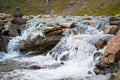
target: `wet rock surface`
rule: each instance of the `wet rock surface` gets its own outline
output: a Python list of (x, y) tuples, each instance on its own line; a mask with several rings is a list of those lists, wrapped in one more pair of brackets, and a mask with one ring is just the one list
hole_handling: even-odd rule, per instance
[(10, 14), (0, 13), (0, 18), (1, 20), (5, 20), (7, 18), (11, 18), (13, 16)]
[(120, 16), (114, 16), (109, 18), (110, 22), (115, 21), (116, 21), (120, 20)]
[(104, 29), (104, 33), (109, 34), (115, 34), (118, 30), (119, 29), (118, 26), (114, 25), (106, 25)]
[(8, 60), (0, 61), (0, 72), (8, 72), (18, 69), (29, 69), (30, 64), (33, 64), (31, 63), (25, 62), (21, 62), (14, 60), (6, 59)]
[(120, 30), (116, 32), (116, 35), (120, 35)]
[(109, 41), (104, 53), (102, 59), (103, 64), (104, 63), (108, 63), (108, 64), (117, 62), (115, 61), (119, 59), (120, 59), (120, 35), (117, 36), (113, 38)]
[(111, 25), (115, 25), (120, 26), (120, 16), (116, 16), (114, 17), (115, 16), (109, 18), (110, 22), (109, 24)]
[(50, 50), (60, 41), (61, 37), (62, 36), (52, 36), (48, 37), (44, 37), (46, 38), (42, 37), (38, 39), (35, 39), (31, 41), (25, 41), (24, 43), (24, 41), (20, 43), (20, 51), (24, 53), (31, 51), (35, 51), (39, 53), (40, 54), (42, 54)]
[(99, 39), (99, 40), (95, 45), (97, 49), (102, 49), (104, 46), (105, 48), (105, 46), (107, 43), (107, 41), (103, 39)]
[(9, 38), (5, 36), (0, 35), (0, 51), (7, 52), (7, 45), (9, 41)]
[(62, 34), (65, 30), (65, 28), (61, 28), (60, 26), (55, 26), (57, 27), (53, 27), (49, 29), (45, 29), (42, 31), (45, 35), (46, 36), (61, 35), (62, 35)]
[(118, 54), (120, 54), (119, 50), (120, 52), (120, 47), (119, 43), (120, 39), (120, 35), (119, 35), (117, 36), (116, 36), (112, 38), (108, 41), (107, 47), (105, 49), (103, 56), (101, 58), (99, 63), (97, 65), (96, 63), (96, 68), (94, 70), (96, 74), (105, 74), (112, 73), (112, 74), (117, 72), (119, 70), (120, 66), (119, 59), (120, 61), (120, 55)]
[(64, 79), (60, 79), (63, 80), (82, 80), (84, 79), (76, 78), (68, 78)]
[[(24, 78), (24, 73), (27, 78), (35, 79), (32, 76), (31, 78), (31, 74), (27, 74), (25, 73), (30, 71), (33, 75), (35, 75), (31, 72), (37, 73), (35, 76), (35, 77), (39, 76), (40, 78), (41, 74), (45, 77), (47, 75), (48, 77), (54, 74), (57, 76), (59, 76), (54, 73), (54, 71), (57, 71), (63, 74), (66, 70), (65, 75), (70, 74), (67, 76), (72, 75), (74, 75), (70, 70), (67, 70), (68, 64), (67, 61), (74, 59), (73, 63), (81, 63), (79, 65), (70, 65), (72, 64), (69, 65), (74, 71), (74, 66), (75, 68), (75, 72), (78, 67), (80, 67), (84, 71), (89, 74), (91, 74), (95, 72), (86, 71), (86, 69), (84, 70), (84, 67), (87, 68), (92, 66), (91, 64), (95, 64), (90, 62), (93, 58), (94, 55), (94, 62), (99, 56), (103, 55), (101, 53), (101, 49), (103, 49), (104, 46), (105, 48), (105, 41), (103, 40), (99, 40), (98, 43), (100, 46), (99, 50), (97, 50), (94, 45), (95, 41), (91, 39), (90, 42), (88, 38), (93, 38), (92, 36), (93, 34), (97, 34), (99, 30), (95, 29), (98, 27), (88, 27), (91, 26), (101, 26), (102, 21), (100, 24), (97, 24), (97, 22), (91, 20), (94, 18), (89, 17), (86, 19), (90, 20), (90, 23), (85, 24), (80, 17), (76, 18), (78, 17), (73, 18), (69, 19), (69, 17), (64, 17), (66, 18), (61, 17), (59, 18), (56, 19), (62, 19), (58, 21), (54, 18), (54, 23), (48, 23), (52, 20), (50, 18), (46, 23), (44, 20), (36, 18), (37, 19), (36, 21), (33, 17), (33, 21), (31, 21), (34, 25), (29, 24), (27, 25), (31, 27), (26, 27), (30, 29), (28, 30), (26, 30), (27, 35), (26, 36), (24, 35), (25, 38), (28, 37), (27, 39), (21, 39), (24, 37), (20, 37), (13, 40), (14, 41), (20, 38), (21, 41), (20, 42), (19, 48), (18, 47), (16, 48), (21, 50), (19, 51), (23, 53), (28, 53), (32, 51), (34, 52), (29, 54), (43, 54), (46, 54), (50, 49), (51, 51), (50, 53), (49, 51), (51, 57), (50, 60), (47, 55), (42, 59), (40, 58), (44, 57), (40, 55), (38, 59), (37, 56), (34, 58), (33, 58), (33, 62), (37, 63), (41, 63), (40, 64), (36, 64), (28, 63), (21, 59), (23, 62), (15, 61), (9, 61), (1, 62), (0, 69), (1, 70), (0, 77), (5, 78), (6, 75), (8, 80), (9, 76), (11, 80), (15, 80)], [(71, 40), (68, 40), (56, 49), (53, 49), (61, 39), (61, 36), (63, 33), (64, 37), (78, 35), (78, 37), (74, 37), (74, 39), (70, 38), (69, 39)], [(85, 60), (87, 63), (85, 63), (86, 66), (83, 65), (85, 64), (79, 62), (82, 62), (82, 58), (79, 56), (83, 56), (83, 58), (87, 58)], [(65, 80), (82, 80), (79, 78), (69, 78), (67, 79), (62, 79)], [(42, 32), (46, 35), (44, 37), (39, 34), (40, 33), (40, 29), (42, 29)], [(106, 70), (101, 67), (99, 67), (101, 70), (101, 75), (105, 73), (103, 72), (102, 71)], [(73, 24), (67, 24), (73, 20), (74, 22), (72, 23), (76, 22), (73, 26)], [(100, 50), (100, 52), (97, 53), (97, 52), (93, 55), (91, 54), (94, 52)], [(56, 63), (54, 61), (53, 64), (50, 63), (54, 60), (55, 61), (60, 61)], [(31, 62), (32, 62), (32, 60), (31, 58), (26, 61)], [(108, 71), (108, 73), (111, 68), (107, 66)], [(95, 74), (99, 74), (100, 71), (96, 70), (97, 73)], [(62, 24), (55, 24), (61, 22), (63, 20)], [(38, 20), (41, 20), (41, 22), (35, 23), (34, 22), (40, 21)], [(43, 29), (44, 28), (42, 28), (44, 26), (48, 28)], [(26, 56), (32, 57), (28, 54), (29, 55), (24, 56), (25, 58)], [(56, 26), (56, 25), (60, 27), (55, 27), (54, 26), (54, 24)], [(95, 38), (100, 36), (95, 36), (94, 39), (97, 39)], [(40, 76), (37, 72), (37, 71), (40, 72)], [(48, 27), (53, 27), (53, 28), (49, 29)], [(17, 44), (17, 42), (13, 42), (16, 44)], [(78, 58), (77, 62), (76, 60), (76, 58)], [(35, 58), (35, 60), (39, 60), (38, 61), (34, 61)], [(3, 72), (8, 72), (4, 74)], [(74, 41), (72, 43), (71, 39), (72, 40)], [(51, 59), (51, 58), (55, 58), (52, 60)], [(46, 74), (45, 70), (46, 71), (48, 72)], [(80, 71), (79, 74), (82, 74)], [(96, 18), (96, 20), (98, 19), (100, 18)], [(34, 36), (34, 38), (30, 38)], [(84, 56), (86, 53), (86, 57)], [(46, 61), (44, 64), (44, 60)], [(66, 44), (66, 47), (62, 47), (65, 46)], [(59, 62), (61, 61), (63, 61), (64, 62)], [(42, 64), (43, 62), (43, 65), (39, 65)], [(87, 64), (88, 63), (91, 63), (89, 64), (91, 65)], [(45, 72), (42, 72), (40, 71), (44, 71)], [(16, 49), (15, 47), (14, 51)], [(71, 60), (70, 63), (72, 63)], [(39, 33), (36, 32), (38, 31)], [(77, 75), (76, 73), (75, 74), (76, 75)]]

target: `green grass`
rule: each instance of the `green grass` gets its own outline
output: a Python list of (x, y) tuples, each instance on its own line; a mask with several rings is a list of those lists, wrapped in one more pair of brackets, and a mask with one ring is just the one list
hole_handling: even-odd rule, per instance
[(101, 0), (98, 2), (99, 1), (95, 1), (83, 7), (76, 13), (73, 15), (81, 15), (81, 16), (86, 14), (96, 16), (104, 16), (113, 15), (120, 14), (120, 0)]
[[(80, 8), (78, 6), (78, 12), (76, 12), (72, 15), (77, 15), (78, 17), (78, 15), (82, 16), (86, 14), (96, 16), (106, 16), (120, 14), (120, 0), (84, 0), (84, 2), (88, 1), (90, 2), (86, 5), (85, 5)], [(45, 11), (46, 7), (46, 3), (45, 5), (44, 0), (0, 0), (0, 7), (3, 7), (1, 8), (0, 8), (0, 12), (9, 13), (13, 13), (13, 11), (14, 11), (16, 7), (20, 7), (23, 14), (24, 13), (26, 15), (30, 15), (45, 14), (46, 10)], [(52, 0), (52, 3), (49, 5), (56, 10), (54, 11), (58, 11), (63, 10), (63, 11), (64, 12), (63, 8), (64, 10), (64, 8), (66, 4), (67, 4), (69, 0)]]
[(45, 5), (43, 1), (39, 0), (1, 0), (2, 2), (1, 1), (0, 5), (4, 7), (10, 7), (8, 8), (4, 8), (0, 9), (0, 12), (11, 13), (15, 10), (16, 7), (20, 7), (22, 12), (27, 15), (32, 14), (39, 14), (44, 11), (42, 10), (45, 8), (43, 8)]
[[(44, 14), (45, 13), (46, 3), (45, 5), (44, 0), (1, 0), (0, 5), (0, 6), (7, 7), (11, 7), (9, 8), (4, 8), (0, 9), (0, 12), (8, 13), (12, 13), (15, 9), (16, 7), (20, 7), (22, 12), (26, 15), (34, 14), (35, 15), (40, 14)], [(67, 5), (68, 0), (52, 0), (51, 6), (57, 11), (63, 9), (65, 5), (66, 3)]]
[(51, 6), (56, 10), (60, 10), (64, 9), (64, 7), (68, 2), (70, 0), (52, 0), (52, 2)]

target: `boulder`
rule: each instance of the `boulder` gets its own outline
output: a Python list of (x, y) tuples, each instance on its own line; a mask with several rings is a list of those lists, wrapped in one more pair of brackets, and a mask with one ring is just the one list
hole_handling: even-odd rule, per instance
[(14, 24), (10, 22), (7, 23), (8, 26), (9, 36), (13, 37), (18, 36), (21, 34), (21, 29), (22, 31), (25, 27), (25, 25), (22, 25)]
[(74, 34), (75, 35), (81, 34), (79, 33), (81, 32), (76, 29), (72, 29), (72, 30)]
[(89, 20), (90, 21), (86, 21), (85, 24), (90, 26), (94, 26), (95, 28), (96, 24), (96, 23)]
[(50, 15), (43, 15), (43, 18), (52, 18), (52, 16)]
[(114, 25), (105, 25), (104, 32), (104, 33), (109, 34), (115, 34), (118, 30), (118, 26)]
[(69, 59), (69, 54), (67, 54), (63, 56), (60, 58), (60, 61), (65, 61)]
[(0, 20), (0, 30), (3, 29), (4, 24), (3, 20)]
[(9, 36), (9, 31), (7, 30), (1, 30), (0, 34), (1, 33), (2, 34), (0, 35)]
[(19, 35), (17, 29), (18, 26), (11, 23), (12, 22), (7, 22), (9, 23), (6, 25), (8, 25), (9, 35), (10, 36), (14, 37)]
[(13, 16), (10, 14), (0, 13), (0, 19), (3, 20), (7, 18), (11, 18)]
[(50, 50), (60, 41), (61, 37), (62, 36), (50, 36), (48, 37), (43, 37), (45, 38), (42, 37), (38, 39), (39, 38), (29, 41), (22, 41), (20, 44), (20, 51), (24, 53), (26, 53), (30, 51), (35, 51), (39, 53), (40, 54), (42, 54)]
[(116, 21), (113, 21), (108, 24), (112, 25), (115, 25), (120, 26), (120, 20)]
[(40, 34), (36, 34), (35, 35), (34, 34), (32, 38), (34, 39), (38, 39), (42, 37), (41, 36)]
[(94, 68), (94, 72), (97, 74), (105, 74), (104, 69), (96, 68)]
[(109, 18), (110, 22), (115, 21), (116, 21), (120, 20), (120, 16), (113, 16)]
[(23, 14), (21, 13), (20, 8), (17, 7), (14, 13), (13, 14), (14, 17), (12, 21), (11, 19), (11, 23), (21, 25), (26, 24), (26, 20), (22, 18)]
[(47, 68), (54, 69), (59, 67), (65, 64), (62, 62), (59, 63), (55, 63), (48, 65), (43, 65), (42, 68), (43, 69)]
[(113, 37), (112, 39), (108, 41), (108, 44), (104, 52), (102, 59), (101, 58), (102, 63), (108, 63), (106, 64), (115, 63), (119, 58), (120, 60), (120, 35)]
[(41, 69), (41, 67), (36, 65), (32, 65), (31, 67), (30, 65), (30, 69)]
[(44, 15), (40, 14), (36, 16), (39, 18), (43, 18), (41, 17)]
[(120, 35), (120, 30), (116, 32), (116, 35)]
[(21, 19), (20, 17), (18, 17), (14, 18), (11, 22), (14, 24), (23, 25), (21, 24), (26, 24), (26, 23), (25, 19)]
[(45, 29), (42, 31), (45, 35), (46, 36), (59, 35), (61, 35), (65, 30), (66, 29), (59, 27), (61, 26), (55, 26), (57, 27), (48, 28), (50, 29)]
[(0, 35), (0, 51), (7, 52), (6, 48), (9, 40), (8, 37)]
[(117, 72), (117, 76), (112, 80), (120, 80), (120, 68)]
[(54, 32), (45, 33), (46, 36), (58, 35), (62, 35), (62, 34), (65, 30), (63, 28), (62, 30), (52, 31)]
[(96, 44), (95, 45), (97, 49), (101, 49), (107, 44), (105, 40), (100, 38)]
[(81, 19), (84, 20), (91, 20), (91, 17), (86, 14), (85, 14), (83, 18)]
[(0, 13), (0, 19), (3, 20), (6, 18), (6, 14), (4, 13)]
[(74, 22), (66, 23), (61, 23), (63, 22), (57, 24), (63, 28), (72, 28), (76, 25), (75, 24)]
[(12, 14), (6, 14), (6, 18), (12, 18)]

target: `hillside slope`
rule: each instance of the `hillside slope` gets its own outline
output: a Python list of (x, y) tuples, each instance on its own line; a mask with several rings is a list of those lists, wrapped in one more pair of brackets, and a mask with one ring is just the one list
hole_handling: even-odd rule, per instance
[[(86, 15), (101, 16), (108, 16), (113, 15), (120, 14), (120, 0), (69, 0), (69, 3), (67, 5), (68, 7), (60, 12), (60, 14), (65, 15), (83, 15), (88, 14)], [(73, 1), (75, 2), (73, 4), (69, 4), (70, 2), (74, 2)]]
[(65, 4), (69, 1), (67, 0), (51, 0), (51, 3), (47, 5), (45, 2), (45, 0), (0, 0), (0, 12), (8, 13), (12, 13), (15, 9), (16, 7), (20, 7), (23, 13), (27, 15), (32, 14), (36, 15), (39, 14), (50, 14), (52, 8), (53, 9), (56, 11), (63, 9)]
[(98, 16), (99, 15), (105, 16), (108, 15), (113, 15), (120, 14), (120, 0), (90, 0), (91, 2), (84, 6), (81, 7), (83, 8), (80, 8), (78, 12), (74, 14), (77, 15), (84, 15), (85, 14)]
[(0, 12), (10, 13), (13, 12), (13, 11), (17, 6), (21, 7), (23, 13), (26, 14), (35, 14), (33, 15), (42, 14), (50, 14), (52, 9), (53, 11), (54, 9), (53, 13), (59, 15), (84, 15), (86, 14), (96, 16), (108, 16), (113, 15), (120, 14), (120, 0), (51, 0), (51, 3), (48, 5), (46, 5), (44, 1), (46, 0), (0, 0)]

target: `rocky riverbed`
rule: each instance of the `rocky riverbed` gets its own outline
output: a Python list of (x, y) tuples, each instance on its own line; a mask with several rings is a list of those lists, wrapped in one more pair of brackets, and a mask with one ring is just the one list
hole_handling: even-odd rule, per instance
[[(22, 17), (26, 20), (26, 24), (21, 26), (20, 24), (15, 24), (16, 28), (11, 27), (8, 26), (10, 26), (12, 18), (12, 16), (5, 14), (1, 13), (0, 16), (0, 71), (0, 79), (3, 80), (83, 80), (106, 80), (110, 79), (110, 75), (114, 75), (115, 79), (120, 79), (119, 74), (119, 70), (120, 66), (119, 62), (120, 52), (120, 47), (119, 43), (120, 39), (120, 21), (119, 23), (120, 17), (118, 16), (109, 17), (105, 17), (97, 16), (99, 17), (87, 16), (62, 16), (48, 15), (28, 16), (24, 16)], [(14, 36), (10, 34), (11, 30), (11, 28), (13, 29), (12, 30), (16, 31)]]

